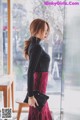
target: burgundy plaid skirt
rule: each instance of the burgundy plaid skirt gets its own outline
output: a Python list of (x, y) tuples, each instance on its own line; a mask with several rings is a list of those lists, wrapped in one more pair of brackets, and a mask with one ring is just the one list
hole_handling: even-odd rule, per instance
[[(31, 106), (30, 105), (29, 111), (28, 120), (52, 120), (51, 113), (49, 109), (48, 102), (46, 102), (46, 103), (42, 109), (43, 110), (39, 111), (35, 108)], [(41, 77), (39, 81), (39, 74), (40, 73), (36, 72), (34, 74), (34, 90), (38, 89), (41, 93), (46, 93), (46, 89), (48, 78), (48, 72), (41, 72)]]

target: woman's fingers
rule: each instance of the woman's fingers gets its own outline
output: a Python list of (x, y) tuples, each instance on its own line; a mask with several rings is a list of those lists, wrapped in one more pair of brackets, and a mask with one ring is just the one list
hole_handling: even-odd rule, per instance
[(36, 107), (34, 103), (33, 107), (35, 108)]
[(37, 100), (36, 101), (36, 105), (39, 106)]
[(35, 108), (36, 107), (35, 104), (34, 102), (34, 104), (30, 105)]
[(37, 106), (39, 106), (37, 101), (35, 101), (35, 103), (30, 106), (33, 106), (35, 108)]
[(35, 97), (30, 97), (28, 101), (28, 103), (29, 105), (34, 107), (35, 108), (37, 106), (39, 106), (37, 101)]

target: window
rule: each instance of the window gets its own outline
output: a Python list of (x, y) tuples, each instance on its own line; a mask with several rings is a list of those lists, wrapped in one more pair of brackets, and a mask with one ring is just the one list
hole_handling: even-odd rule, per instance
[[(54, 111), (55, 111), (56, 108), (56, 111), (60, 112), (62, 86), (62, 69), (63, 51), (63, 29), (64, 11), (64, 7), (59, 6), (55, 7), (52, 7), (43, 5), (43, 0), (41, 2), (36, 0), (34, 2), (33, 0), (29, 1), (24, 1), (26, 0), (21, 1), (13, 0), (12, 11), (11, 16), (12, 14), (13, 20), (12, 22), (13, 26), (13, 31), (10, 32), (13, 33), (12, 44), (13, 42), (12, 50), (13, 48), (13, 71), (15, 75), (15, 99), (19, 99), (20, 97), (24, 95), (24, 98), (27, 90), (27, 75), (28, 65), (28, 61), (25, 60), (23, 54), (24, 41), (29, 38), (30, 35), (29, 30), (29, 26), (32, 20), (39, 17), (40, 18), (47, 20), (49, 22), (51, 30), (50, 34), (46, 43), (42, 42), (41, 45), (50, 56), (49, 76), (49, 80), (47, 88), (47, 93), (51, 96), (49, 100), (49, 105), (53, 100), (54, 106), (50, 105), (51, 110)], [(7, 34), (7, 2), (5, 2), (2, 4), (4, 9), (3, 11), (5, 20), (3, 24), (4, 24), (3, 34), (3, 44), (4, 62), (5, 72), (6, 74), (7, 64), (7, 45), (8, 47)], [(15, 102), (15, 109), (16, 107), (17, 106)], [(58, 17), (59, 15), (60, 17), (60, 18)], [(25, 6), (28, 5), (27, 7)]]
[(2, 5), (2, 15), (3, 13), (2, 20), (2, 24), (3, 22), (2, 27), (2, 32), (3, 46), (3, 70), (4, 74), (7, 74), (7, 64), (8, 60), (7, 62), (8, 52), (8, 11), (7, 0), (3, 1), (2, 1), (1, 7)]
[[(47, 43), (42, 42), (41, 44), (43, 48), (47, 51), (50, 56), (51, 60), (49, 70), (49, 80), (47, 88), (47, 93), (51, 95), (51, 98), (49, 102), (50, 104), (52, 100), (53, 100), (56, 105), (51, 105), (51, 109), (55, 109), (59, 111), (60, 109), (60, 105), (62, 85), (62, 64), (63, 50), (62, 52), (63, 46), (63, 29), (64, 11), (64, 7), (61, 8), (61, 6), (54, 8), (53, 6), (53, 8), (49, 6), (47, 7), (42, 5), (42, 2), (40, 2), (36, 0), (33, 2), (32, 0), (30, 1), (25, 1), (21, 2), (14, 0), (13, 5), (13, 25), (14, 29), (13, 34), (13, 65), (14, 67), (16, 88), (15, 87), (16, 93), (22, 93), (22, 91), (26, 93), (27, 89), (27, 77), (28, 61), (25, 60), (23, 56), (23, 45), (25, 40), (29, 38), (30, 33), (29, 32), (29, 28), (30, 22), (34, 19), (39, 17), (48, 21), (50, 25), (51, 29), (51, 32)], [(18, 94), (16, 94), (17, 99), (19, 98)], [(53, 19), (53, 13), (55, 17), (54, 21)], [(31, 6), (27, 7), (29, 6), (26, 7), (27, 4)], [(60, 18), (58, 16), (59, 14)], [(53, 12), (54, 11), (56, 12)]]
[(3, 73), (3, 36), (2, 38), (3, 34), (3, 30), (2, 19), (1, 20), (2, 16), (2, 1), (0, 0), (0, 75), (4, 74)]

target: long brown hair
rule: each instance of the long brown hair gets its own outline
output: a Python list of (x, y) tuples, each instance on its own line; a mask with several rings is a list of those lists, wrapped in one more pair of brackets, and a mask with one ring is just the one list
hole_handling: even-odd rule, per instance
[[(31, 36), (35, 36), (38, 32), (39, 34), (40, 29), (41, 30), (41, 34), (44, 32), (45, 28), (45, 24), (46, 22), (48, 29), (48, 33), (50, 29), (48, 22), (44, 21), (46, 20), (39, 19), (35, 19), (31, 22), (30, 26), (30, 30)], [(24, 52), (25, 58), (28, 57), (28, 49), (31, 42), (31, 41), (30, 37), (29, 40), (25, 41), (24, 44)]]

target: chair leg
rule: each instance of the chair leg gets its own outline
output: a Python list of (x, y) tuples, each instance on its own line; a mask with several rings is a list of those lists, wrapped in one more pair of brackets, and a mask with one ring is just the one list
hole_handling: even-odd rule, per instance
[(17, 116), (17, 120), (20, 120), (20, 117), (22, 109), (22, 105), (20, 104), (19, 104)]

